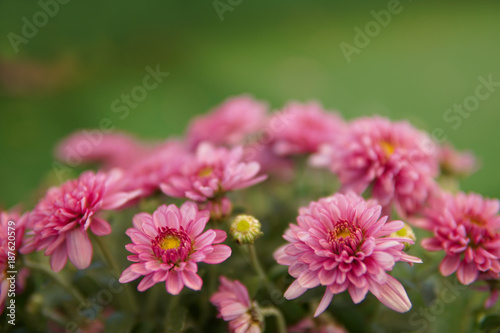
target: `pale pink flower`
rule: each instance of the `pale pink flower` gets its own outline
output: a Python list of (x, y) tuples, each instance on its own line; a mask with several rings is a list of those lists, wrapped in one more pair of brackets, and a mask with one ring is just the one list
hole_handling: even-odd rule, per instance
[(370, 290), (385, 306), (399, 312), (407, 312), (412, 306), (401, 283), (386, 272), (392, 270), (397, 261), (420, 263), (420, 259), (403, 253), (404, 243), (413, 243), (411, 239), (390, 237), (388, 235), (403, 228), (405, 224), (401, 221), (387, 222), (388, 216), (381, 217), (382, 207), (373, 201), (367, 201), (351, 192), (346, 195), (338, 194), (320, 200), (300, 209), (296, 224), (291, 224), (283, 237), (290, 243), (278, 249), (274, 255), (278, 263), (289, 266), (289, 274), (296, 279), (290, 286), (284, 296), (288, 299), (296, 299), (308, 289), (323, 286), (327, 287), (325, 293), (316, 311), (315, 316), (321, 314), (329, 305), (334, 295), (347, 290), (355, 304), (360, 303)]
[(209, 114), (196, 117), (189, 126), (187, 133), (187, 138), (188, 144), (192, 147), (196, 147), (200, 142), (207, 141), (215, 144), (228, 145), (232, 146), (243, 143), (247, 136), (260, 130), (264, 125), (266, 121), (267, 105), (248, 96), (244, 95), (228, 99), (209, 113)]
[(137, 159), (143, 156), (147, 150), (144, 144), (140, 142), (130, 135), (123, 133), (104, 133), (96, 128), (92, 130), (83, 130), (73, 133), (62, 141), (57, 147), (55, 152), (57, 159), (71, 166), (90, 163), (98, 163), (103, 169), (120, 168), (126, 168)]
[[(272, 132), (273, 146), (274, 152), (279, 155), (290, 155), (317, 152), (321, 144), (334, 142), (342, 136), (345, 130), (345, 125), (343, 120), (339, 114), (329, 111), (325, 111), (321, 105), (315, 102), (303, 103), (292, 102), (285, 106), (283, 111), (274, 115), (274, 117), (279, 117), (280, 121), (285, 121), (285, 125), (281, 128)], [(277, 120), (271, 117), (270, 123)]]
[(173, 205), (161, 205), (152, 215), (145, 213), (139, 213), (133, 217), (133, 228), (129, 228), (126, 232), (133, 242), (125, 246), (127, 250), (134, 254), (128, 256), (128, 260), (134, 262), (131, 266), (124, 270), (119, 279), (120, 283), (126, 283), (144, 276), (138, 286), (139, 291), (145, 291), (157, 283), (164, 282), (168, 293), (178, 295), (184, 286), (194, 290), (200, 290), (203, 283), (202, 279), (197, 273), (198, 267), (197, 263), (202, 262), (210, 264), (217, 264), (226, 260), (231, 254), (230, 246), (219, 244), (228, 237), (224, 231), (211, 229), (204, 231), (210, 213), (206, 210), (198, 211), (197, 205), (192, 202), (185, 202), (180, 209)]
[(259, 314), (258, 306), (255, 301), (250, 300), (247, 288), (237, 280), (232, 281), (221, 275), (219, 289), (210, 297), (210, 301), (217, 309), (219, 313), (217, 317), (222, 317), (225, 321), (229, 322), (229, 332), (244, 333), (260, 333), (262, 329), (262, 315)]
[(257, 176), (261, 166), (256, 162), (242, 162), (243, 148), (239, 146), (232, 149), (228, 149), (223, 147), (216, 147), (206, 142), (199, 145), (195, 155), (181, 167), (180, 172), (176, 175), (171, 176), (167, 182), (160, 185), (161, 190), (166, 194), (174, 197), (187, 198), (194, 201), (202, 202), (223, 196), (226, 192), (249, 187), (266, 179), (265, 175)]
[(461, 177), (465, 177), (470, 175), (475, 172), (478, 168), (478, 162), (473, 153), (469, 151), (460, 152), (456, 150), (452, 145), (446, 144), (440, 148), (439, 155), (441, 170), (442, 173), (448, 175), (456, 175)]
[(106, 235), (111, 233), (111, 227), (106, 221), (99, 217), (99, 213), (103, 210), (113, 210), (121, 207), (138, 196), (141, 191), (122, 192), (123, 178), (123, 173), (117, 170), (113, 170), (108, 173), (101, 172), (95, 173), (91, 171), (84, 172), (78, 179), (67, 181), (59, 187), (53, 187), (49, 189), (46, 195), (37, 205), (30, 215), (30, 225), (32, 229), (32, 237), (28, 240), (26, 245), (21, 251), (26, 254), (32, 251), (45, 249), (45, 255), (51, 255), (50, 263), (52, 270), (58, 272), (64, 267), (68, 258), (79, 269), (84, 269), (89, 266), (92, 258), (92, 245), (88, 235), (89, 231), (98, 236)]
[(437, 147), (427, 134), (416, 129), (406, 122), (392, 122), (386, 118), (374, 117), (372, 118), (361, 118), (351, 123), (347, 134), (330, 149), (323, 149), (323, 153), (330, 156), (316, 156), (315, 163), (324, 165), (326, 161), (330, 161), (329, 165), (332, 171), (338, 175), (344, 192), (350, 190), (360, 194), (371, 186), (372, 190), (371, 196), (388, 210), (393, 203), (399, 214), (405, 216), (413, 214), (419, 211), (436, 190), (437, 186), (434, 180), (438, 173), (438, 164)]
[(129, 190), (141, 190), (141, 197), (149, 196), (159, 189), (161, 183), (168, 181), (169, 177), (179, 172), (182, 165), (189, 160), (189, 154), (182, 143), (174, 140), (169, 140), (159, 145), (129, 166), (125, 170), (126, 183), (125, 188)]
[[(28, 226), (29, 214), (26, 213), (21, 216), (16, 212), (4, 212), (0, 211), (0, 314), (3, 312), (11, 281), (15, 281), (15, 292), (19, 293), (24, 290), (26, 278), (29, 272), (26, 268), (21, 268), (16, 264), (21, 262), (18, 251), (22, 246), (24, 242), (24, 235), (26, 227)], [(15, 276), (15, 280), (8, 280), (12, 274)], [(7, 272), (9, 271), (17, 271), (13, 274)]]
[(458, 279), (464, 286), (476, 281), (480, 272), (485, 272), (495, 279), (499, 279), (500, 267), (500, 217), (499, 212), (500, 204), (497, 199), (485, 199), (481, 195), (472, 193), (471, 194), (459, 193), (454, 196), (444, 192), (441, 197), (433, 200), (425, 212), (424, 217), (417, 225), (433, 232), (435, 237), (422, 240), (422, 246), (429, 251), (444, 251), (446, 255), (440, 266), (441, 275), (448, 276), (456, 272)]

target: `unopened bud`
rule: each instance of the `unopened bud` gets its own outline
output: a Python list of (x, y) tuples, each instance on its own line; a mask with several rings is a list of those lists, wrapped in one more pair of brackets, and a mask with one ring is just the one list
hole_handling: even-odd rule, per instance
[[(412, 240), (414, 242), (416, 241), (416, 237), (414, 233), (412, 228), (406, 223), (402, 229), (392, 233), (389, 237), (408, 238)], [(412, 243), (410, 243), (404, 242), (405, 248), (404, 246), (404, 251), (406, 251), (410, 249), (412, 245)]]
[(230, 233), (234, 240), (239, 244), (253, 244), (254, 240), (263, 235), (261, 231), (261, 225), (259, 221), (252, 216), (248, 215), (238, 215), (233, 222), (230, 229)]

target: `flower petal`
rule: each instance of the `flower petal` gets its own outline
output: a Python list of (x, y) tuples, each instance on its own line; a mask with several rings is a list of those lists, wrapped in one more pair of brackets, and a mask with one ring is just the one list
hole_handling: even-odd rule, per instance
[(67, 241), (66, 241), (69, 260), (79, 269), (84, 269), (88, 267), (92, 259), (92, 245), (90, 241), (86, 232), (83, 232), (79, 229), (73, 229), (67, 233)]
[(329, 289), (330, 288), (326, 288), (326, 290), (319, 305), (318, 306), (314, 315), (314, 317), (316, 317), (323, 313), (330, 304), (332, 300), (334, 295)]

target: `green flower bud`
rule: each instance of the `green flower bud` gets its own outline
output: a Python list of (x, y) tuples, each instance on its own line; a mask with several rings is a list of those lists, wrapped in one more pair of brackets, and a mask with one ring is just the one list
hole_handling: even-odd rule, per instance
[(230, 233), (236, 243), (240, 244), (253, 244), (254, 240), (263, 235), (261, 231), (261, 224), (257, 219), (252, 216), (248, 215), (238, 215), (231, 224)]

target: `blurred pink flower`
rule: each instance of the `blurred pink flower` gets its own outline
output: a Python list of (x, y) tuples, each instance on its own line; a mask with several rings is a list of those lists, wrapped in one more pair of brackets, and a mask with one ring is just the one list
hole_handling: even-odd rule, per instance
[(500, 267), (500, 217), (499, 213), (500, 203), (495, 199), (485, 199), (481, 195), (472, 193), (471, 194), (459, 193), (454, 196), (444, 192), (441, 197), (437, 198), (430, 203), (430, 207), (426, 209), (424, 218), (419, 221), (418, 226), (434, 232), (434, 237), (422, 240), (422, 246), (429, 251), (445, 251), (446, 255), (440, 266), (440, 271), (443, 276), (448, 276), (456, 272), (458, 279), (464, 286), (476, 281), (480, 272), (485, 272), (495, 279), (499, 279)]
[(403, 228), (405, 224), (401, 221), (387, 222), (387, 216), (381, 217), (382, 207), (371, 201), (366, 202), (363, 198), (351, 192), (346, 195), (338, 194), (320, 200), (300, 209), (296, 224), (291, 224), (283, 236), (290, 244), (284, 245), (275, 252), (274, 256), (278, 263), (289, 266), (289, 274), (296, 279), (290, 286), (284, 296), (288, 299), (296, 299), (308, 289), (326, 285), (326, 291), (315, 313), (315, 317), (325, 311), (334, 295), (347, 290), (355, 304), (360, 303), (370, 290), (385, 306), (399, 312), (407, 312), (412, 306), (401, 283), (385, 272), (392, 270), (397, 261), (420, 263), (420, 259), (403, 253), (404, 243), (414, 243), (409, 238), (386, 237), (390, 234)]
[(187, 132), (187, 138), (188, 144), (192, 147), (196, 147), (200, 142), (207, 141), (215, 144), (228, 145), (232, 146), (243, 143), (244, 139), (249, 135), (258, 131), (264, 126), (266, 121), (267, 105), (264, 103), (256, 100), (249, 96), (244, 95), (228, 99), (208, 114), (196, 117), (189, 126)]
[(53, 187), (49, 189), (46, 195), (37, 205), (30, 215), (31, 237), (21, 251), (23, 253), (28, 253), (32, 251), (45, 249), (45, 255), (51, 255), (50, 263), (52, 270), (58, 272), (64, 267), (68, 258), (79, 269), (84, 269), (89, 266), (92, 258), (92, 245), (88, 236), (88, 229), (97, 236), (111, 234), (111, 227), (107, 222), (99, 217), (99, 211), (104, 210), (113, 210), (121, 207), (138, 196), (141, 191), (122, 192), (123, 174), (117, 170), (113, 170), (108, 173), (101, 172), (95, 173), (91, 171), (84, 172), (78, 179), (67, 181), (59, 187)]
[(450, 175), (455, 175), (459, 176), (464, 177), (468, 176), (475, 172), (478, 168), (478, 164), (477, 160), (472, 152), (468, 151), (462, 152), (456, 150), (453, 146), (447, 144), (441, 147), (440, 146), (439, 156), (441, 169), (442, 173)]
[(342, 136), (345, 130), (345, 125), (343, 120), (337, 113), (325, 111), (321, 105), (315, 102), (303, 103), (292, 102), (285, 106), (283, 111), (274, 115), (270, 122), (277, 122), (276, 116), (282, 121), (286, 118), (286, 123), (284, 127), (272, 133), (273, 147), (274, 152), (279, 155), (288, 155), (317, 152), (320, 145), (325, 143), (329, 143), (335, 141)]
[(141, 143), (130, 135), (123, 133), (104, 133), (96, 128), (92, 130), (83, 130), (73, 133), (62, 141), (57, 147), (55, 152), (57, 159), (71, 166), (98, 162), (103, 169), (120, 168), (126, 168), (138, 158), (142, 157), (146, 151), (145, 145)]
[(305, 318), (298, 323), (293, 326), (288, 328), (288, 333), (349, 333), (346, 329), (332, 322), (326, 320), (317, 322), (315, 322), (319, 319)]
[(164, 282), (168, 293), (178, 295), (184, 286), (194, 290), (200, 290), (203, 283), (202, 279), (197, 273), (198, 268), (197, 263), (202, 262), (210, 264), (217, 264), (226, 260), (231, 254), (230, 246), (219, 244), (226, 239), (226, 233), (221, 230), (210, 229), (203, 232), (209, 219), (209, 211), (198, 211), (197, 205), (192, 202), (185, 202), (180, 209), (173, 205), (161, 205), (152, 215), (145, 213), (140, 213), (134, 216), (133, 221), (134, 227), (127, 230), (126, 234), (131, 238), (132, 242), (126, 246), (127, 250), (134, 254), (128, 256), (128, 260), (134, 262), (131, 266), (124, 270), (119, 279), (120, 283), (126, 283), (144, 276), (138, 286), (138, 291), (145, 291), (157, 283)]
[(429, 136), (413, 127), (408, 122), (392, 122), (386, 118), (374, 117), (372, 118), (361, 118), (352, 122), (345, 137), (332, 147), (328, 148), (323, 148), (321, 153), (313, 158), (313, 162), (317, 165), (329, 164), (332, 171), (337, 174), (342, 185), (342, 191), (352, 190), (360, 195), (372, 185), (372, 195), (388, 212), (391, 204), (394, 204), (400, 215), (405, 216), (418, 212), (435, 191), (437, 186), (434, 180), (438, 173), (438, 161), (437, 148)]
[[(16, 265), (16, 262), (20, 262), (20, 258), (18, 256), (18, 251), (24, 243), (24, 236), (25, 230), (28, 226), (29, 214), (25, 213), (21, 216), (16, 212), (4, 212), (0, 211), (0, 314), (4, 311), (11, 280), (6, 280), (11, 276), (6, 272), (11, 271), (17, 271), (15, 282), (15, 292), (19, 293), (24, 290), (26, 278), (29, 272), (26, 268), (21, 268)], [(13, 267), (9, 262), (12, 262)], [(12, 221), (14, 223), (8, 223)]]
[(238, 281), (232, 281), (223, 276), (220, 276), (220, 285), (218, 291), (213, 294), (210, 298), (210, 302), (216, 307), (219, 313), (218, 316), (229, 322), (229, 332), (244, 333), (260, 333), (262, 329), (262, 319), (258, 312), (258, 307), (256, 303), (251, 301), (246, 287)]
[(161, 190), (166, 194), (173, 197), (187, 198), (194, 201), (201, 202), (223, 196), (226, 192), (249, 187), (266, 179), (265, 175), (257, 176), (261, 166), (256, 162), (242, 162), (243, 148), (239, 146), (230, 150), (223, 147), (216, 147), (206, 142), (199, 145), (195, 155), (187, 162), (182, 166), (179, 173), (170, 177), (168, 181), (160, 185)]
[(189, 160), (189, 154), (182, 143), (174, 140), (168, 140), (150, 151), (125, 169), (125, 173), (126, 183), (125, 188), (128, 190), (141, 190), (141, 197), (149, 196), (159, 189), (161, 183), (167, 182), (170, 176), (179, 172), (182, 165)]

